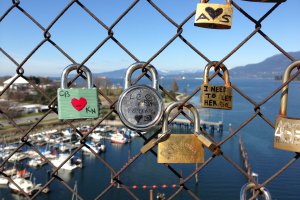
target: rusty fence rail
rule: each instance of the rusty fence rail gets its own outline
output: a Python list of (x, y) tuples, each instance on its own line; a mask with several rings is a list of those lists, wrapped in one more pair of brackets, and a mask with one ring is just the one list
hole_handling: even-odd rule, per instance
[[(126, 15), (132, 11), (140, 2), (139, 0), (133, 1), (129, 7), (111, 24), (106, 24), (100, 19), (82, 3), (78, 0), (73, 0), (69, 2), (53, 20), (48, 26), (44, 27), (39, 23), (39, 19), (35, 19), (26, 9), (22, 7), (22, 0), (13, 0), (11, 5), (0, 18), (1, 22), (5, 21), (6, 17), (12, 12), (20, 12), (26, 18), (32, 21), (40, 31), (40, 34), (44, 36), (25, 58), (25, 59), (18, 63), (15, 58), (7, 53), (7, 51), (1, 47), (1, 53), (11, 61), (16, 67), (16, 72), (17, 76), (0, 92), (0, 96), (4, 95), (17, 78), (21, 77), (29, 81), (30, 85), (48, 101), (49, 111), (45, 112), (31, 127), (27, 128), (22, 127), (2, 108), (0, 108), (0, 113), (8, 121), (21, 133), (20, 146), (14, 151), (0, 165), (0, 173), (20, 189), (21, 189), (3, 170), (4, 166), (8, 161), (17, 151), (26, 146), (33, 150), (50, 165), (52, 170), (49, 180), (31, 197), (23, 191), (23, 195), (29, 199), (34, 199), (40, 195), (42, 191), (50, 185), (54, 180), (58, 180), (57, 184), (62, 184), (79, 199), (83, 199), (65, 180), (58, 175), (58, 170), (74, 155), (84, 147), (88, 148), (100, 162), (102, 162), (112, 175), (112, 181), (107, 183), (107, 187), (94, 199), (100, 199), (113, 188), (117, 186), (123, 189), (134, 199), (141, 199), (131, 188), (124, 183), (120, 176), (129, 166), (134, 165), (136, 160), (144, 154), (138, 153), (130, 158), (128, 162), (120, 169), (116, 169), (109, 163), (102, 158), (86, 144), (86, 139), (88, 135), (114, 113), (118, 114), (115, 108), (117, 101), (112, 100), (100, 89), (98, 89), (99, 93), (109, 105), (109, 111), (103, 116), (96, 120), (92, 129), (86, 135), (77, 129), (72, 120), (68, 120), (62, 123), (74, 129), (80, 137), (80, 144), (68, 157), (60, 166), (56, 167), (30, 142), (29, 136), (44, 119), (51, 113), (57, 113), (57, 96), (48, 96), (36, 84), (23, 74), (27, 70), (24, 66), (41, 47), (47, 44), (52, 46), (72, 63), (75, 64), (77, 59), (72, 57), (61, 47), (52, 38), (51, 32), (52, 28), (71, 7), (77, 5), (96, 22), (101, 29), (106, 29), (107, 35), (79, 64), (77, 74), (70, 83), (71, 84), (79, 77), (85, 77), (80, 68), (97, 52), (109, 41), (113, 42), (135, 61), (140, 61), (126, 46), (115, 37), (116, 25), (120, 23)], [(217, 141), (204, 130), (200, 130), (215, 143), (217, 148), (205, 162), (199, 166), (189, 175), (185, 177), (170, 164), (163, 164), (178, 178), (179, 188), (172, 194), (166, 198), (172, 199), (185, 190), (192, 199), (200, 199), (186, 184), (191, 178), (206, 167), (208, 167), (213, 160), (222, 157), (227, 161), (243, 175), (255, 184), (255, 191), (254, 196), (250, 199), (255, 199), (260, 193), (260, 189), (272, 181), (284, 171), (299, 158), (299, 153), (295, 154), (286, 165), (264, 182), (260, 184), (256, 182), (251, 175), (230, 158), (227, 153), (222, 151), (222, 145), (228, 141), (244, 127), (254, 119), (259, 117), (267, 123), (270, 127), (274, 128), (274, 124), (262, 113), (261, 108), (264, 105), (286, 85), (290, 83), (300, 73), (299, 69), (292, 77), (260, 102), (257, 102), (246, 94), (233, 84), (231, 85), (234, 90), (252, 105), (255, 112), (246, 120), (242, 123), (225, 138), (221, 141)], [(254, 30), (226, 55), (218, 61), (218, 66), (227, 60), (234, 54), (256, 34), (260, 35), (283, 54), (292, 62), (296, 60), (265, 33), (262, 31), (263, 21), (275, 10), (279, 7), (281, 3), (274, 3), (274, 6), (264, 14), (258, 21), (237, 4), (238, 2), (232, 1), (233, 8), (254, 24)], [(156, 52), (146, 61), (144, 67), (155, 59), (176, 40), (180, 40), (183, 42), (200, 57), (207, 62), (212, 61), (183, 36), (186, 23), (195, 16), (195, 11), (191, 13), (178, 24), (169, 16), (152, 0), (145, 1), (169, 23), (176, 28), (173, 36)], [(139, 133), (144, 140), (144, 145), (160, 133), (161, 129), (157, 129), (152, 136), (148, 138)], [(191, 95), (184, 99), (184, 104), (201, 91), (200, 83), (199, 86)], [(151, 79), (145, 70), (133, 83), (137, 83), (144, 76)], [(176, 101), (161, 84), (159, 86), (160, 90), (167, 95), (174, 101)], [(222, 78), (222, 74), (217, 70), (210, 78), (210, 80), (218, 76)], [(178, 110), (177, 116), (181, 113), (193, 122), (183, 110)], [(147, 152), (156, 156), (158, 155), (153, 149)], [(175, 116), (170, 121), (174, 120)]]

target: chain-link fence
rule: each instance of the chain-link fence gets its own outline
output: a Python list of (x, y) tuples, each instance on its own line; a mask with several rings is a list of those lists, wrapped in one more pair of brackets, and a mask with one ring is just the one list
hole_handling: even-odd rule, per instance
[[(139, 196), (134, 189), (126, 184), (128, 178), (135, 179), (134, 175), (126, 178), (121, 176), (130, 168), (134, 167), (137, 160), (145, 155), (140, 152), (130, 158), (127, 163), (122, 166), (114, 167), (114, 165), (102, 157), (86, 143), (87, 137), (98, 127), (103, 124), (111, 116), (118, 113), (116, 109), (116, 100), (109, 97), (102, 89), (97, 88), (102, 100), (100, 107), (104, 104), (108, 104), (108, 112), (95, 121), (92, 128), (85, 133), (77, 127), (81, 122), (77, 120), (67, 120), (63, 122), (59, 122), (59, 126), (72, 128), (80, 138), (80, 144), (58, 165), (54, 165), (52, 161), (31, 141), (29, 136), (36, 131), (41, 123), (50, 115), (57, 114), (57, 95), (48, 96), (40, 86), (23, 74), (26, 70), (25, 63), (31, 60), (37, 51), (45, 45), (51, 45), (74, 65), (77, 59), (70, 56), (66, 50), (59, 46), (53, 38), (51, 32), (53, 26), (60, 21), (63, 16), (75, 5), (79, 6), (82, 11), (89, 15), (93, 21), (97, 23), (100, 29), (104, 29), (108, 32), (107, 36), (97, 43), (97, 45), (79, 64), (77, 74), (70, 83), (71, 84), (81, 77), (85, 79), (85, 75), (80, 69), (97, 52), (106, 44), (110, 41), (120, 48), (136, 62), (141, 61), (115, 36), (118, 29), (115, 27), (122, 22), (124, 17), (129, 13), (134, 12), (134, 8), (141, 2), (139, 0), (133, 1), (115, 21), (111, 24), (106, 24), (100, 19), (87, 7), (80, 1), (76, 0), (70, 1), (60, 12), (46, 28), (39, 23), (39, 19), (34, 18), (27, 9), (22, 7), (22, 1), (18, 0), (13, 0), (11, 5), (0, 18), (1, 22), (5, 21), (8, 15), (12, 12), (18, 12), (22, 13), (23, 17), (32, 21), (40, 31), (39, 34), (44, 36), (25, 58), (22, 62), (17, 62), (15, 58), (7, 53), (7, 51), (1, 47), (1, 53), (11, 61), (16, 67), (17, 75), (5, 87), (1, 92), (0, 96), (4, 96), (17, 79), (21, 77), (28, 81), (31, 87), (48, 102), (48, 110), (29, 127), (23, 126), (3, 107), (0, 108), (1, 115), (14, 127), (21, 136), (18, 147), (13, 151), (2, 161), (0, 173), (24, 195), (27, 199), (35, 199), (42, 195), (41, 193), (51, 184), (61, 184), (79, 199), (84, 199), (73, 186), (68, 184), (58, 172), (64, 164), (71, 160), (73, 156), (84, 148), (87, 148), (111, 175), (111, 180), (107, 182), (107, 187), (94, 197), (96, 199), (101, 199), (114, 188), (116, 187), (127, 192), (125, 199), (129, 198), (136, 199), (147, 199), (148, 197)], [(161, 164), (166, 168), (177, 178), (177, 187), (174, 187), (174, 192), (165, 198), (172, 199), (179, 196), (182, 191), (186, 191), (189, 199), (199, 199), (200, 197), (188, 186), (187, 182), (204, 169), (208, 167), (216, 159), (224, 159), (249, 180), (253, 183), (255, 191), (251, 199), (256, 199), (262, 192), (261, 188), (266, 186), (287, 169), (299, 158), (298, 152), (277, 172), (262, 183), (258, 183), (252, 176), (234, 161), (230, 157), (226, 152), (222, 151), (222, 146), (240, 132), (248, 124), (256, 118), (260, 118), (271, 127), (274, 128), (273, 119), (268, 119), (264, 114), (261, 109), (270, 99), (280, 92), (282, 88), (288, 84), (300, 74), (299, 69), (288, 81), (284, 83), (261, 101), (257, 102), (242, 91), (233, 83), (230, 84), (233, 90), (252, 105), (254, 113), (250, 116), (221, 141), (218, 141), (203, 129), (201, 129), (202, 133), (211, 140), (215, 144), (216, 148), (212, 150), (211, 155), (191, 173), (187, 176), (182, 176), (182, 173), (170, 164)], [(13, 179), (7, 173), (4, 167), (14, 155), (23, 150), (26, 147), (38, 154), (50, 167), (49, 179), (41, 186), (35, 194), (30, 195)], [(239, 2), (231, 1), (235, 12), (239, 12), (254, 25), (254, 30), (224, 57), (218, 61), (215, 73), (208, 79), (210, 80), (218, 76), (222, 78), (223, 76), (217, 68), (234, 54), (255, 35), (260, 35), (283, 54), (292, 62), (296, 60), (267, 35), (262, 30), (262, 22), (275, 10), (282, 4), (276, 2), (262, 17), (257, 20), (239, 6)], [(187, 22), (195, 16), (195, 11), (191, 13), (179, 23), (175, 21), (158, 6), (154, 1), (149, 0), (145, 1), (172, 26), (174, 26), (176, 30), (171, 38), (153, 55), (145, 62), (144, 67), (148, 64), (152, 62), (176, 40), (180, 40), (200, 57), (208, 63), (212, 61), (206, 56), (190, 42), (183, 35)], [(161, 128), (157, 128), (152, 135), (148, 137), (138, 132), (146, 144), (161, 132)], [(183, 100), (183, 104), (199, 93), (201, 89), (201, 83), (199, 83), (199, 87)], [(169, 97), (173, 101), (177, 101), (161, 84), (159, 88), (164, 95)], [(145, 69), (142, 74), (133, 82), (136, 83), (143, 77), (152, 78)], [(177, 114), (169, 122), (173, 121), (179, 114), (183, 114), (189, 120), (193, 123), (193, 121), (183, 110), (179, 110)], [(147, 154), (157, 155), (156, 150), (152, 149)], [(217, 180), (214, 186), (218, 186)]]

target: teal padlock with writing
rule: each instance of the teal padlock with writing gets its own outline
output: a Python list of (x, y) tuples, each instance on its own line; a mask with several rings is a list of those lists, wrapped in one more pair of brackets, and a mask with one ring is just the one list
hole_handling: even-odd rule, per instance
[(79, 65), (77, 64), (71, 64), (63, 70), (61, 78), (61, 88), (58, 88), (57, 92), (58, 104), (58, 118), (63, 120), (64, 119), (74, 119), (91, 118), (95, 118), (99, 117), (98, 91), (97, 88), (93, 87), (92, 74), (90, 70), (86, 66), (82, 66), (80, 69), (85, 72), (87, 79), (87, 88), (68, 88), (67, 84), (68, 76), (70, 72), (77, 69)]

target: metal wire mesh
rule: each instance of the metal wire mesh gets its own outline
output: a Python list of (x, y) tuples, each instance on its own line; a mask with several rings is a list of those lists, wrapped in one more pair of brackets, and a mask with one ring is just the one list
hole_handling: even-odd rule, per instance
[[(30, 85), (48, 101), (49, 110), (26, 130), (21, 126), (1, 107), (0, 113), (21, 133), (20, 146), (9, 155), (0, 165), (0, 173), (8, 179), (12, 183), (22, 190), (3, 170), (3, 167), (13, 155), (26, 146), (33, 150), (51, 166), (51, 172), (50, 179), (40, 188), (38, 192), (31, 196), (22, 191), (23, 195), (29, 199), (34, 199), (40, 195), (42, 191), (56, 180), (68, 190), (76, 195), (78, 199), (83, 199), (65, 180), (58, 175), (58, 170), (74, 155), (84, 147), (88, 148), (101, 163), (109, 170), (112, 175), (112, 181), (107, 183), (107, 187), (94, 199), (101, 199), (113, 188), (117, 186), (125, 190), (132, 199), (142, 199), (132, 189), (125, 184), (127, 180), (123, 180), (119, 177), (132, 165), (134, 165), (136, 160), (144, 154), (138, 153), (132, 157), (122, 168), (116, 169), (96, 153), (90, 146), (86, 144), (86, 139), (91, 132), (114, 113), (118, 114), (115, 108), (116, 102), (108, 97), (103, 90), (98, 89), (99, 93), (109, 105), (109, 112), (97, 120), (93, 127), (84, 135), (77, 127), (77, 121), (69, 120), (62, 122), (67, 126), (73, 128), (80, 137), (80, 145), (57, 167), (36, 148), (29, 140), (29, 136), (44, 119), (49, 115), (57, 112), (57, 96), (49, 96), (34, 82), (24, 75), (25, 69), (24, 64), (28, 62), (36, 52), (40, 48), (47, 44), (52, 46), (72, 63), (76, 63), (76, 59), (72, 57), (52, 39), (51, 32), (52, 28), (71, 7), (77, 5), (85, 12), (98, 24), (99, 28), (107, 30), (107, 36), (100, 41), (97, 45), (85, 58), (79, 65), (77, 74), (69, 84), (71, 84), (80, 77), (85, 78), (80, 68), (97, 52), (108, 42), (112, 41), (135, 61), (140, 61), (126, 46), (115, 37), (116, 25), (122, 22), (123, 18), (129, 13), (141, 2), (138, 0), (134, 1), (111, 25), (107, 25), (92, 12), (82, 3), (78, 0), (71, 1), (67, 4), (47, 27), (42, 26), (39, 21), (29, 14), (22, 6), (22, 1), (18, 0), (13, 0), (11, 5), (1, 17), (0, 21), (3, 22), (10, 13), (17, 10), (22, 13), (24, 17), (32, 21), (40, 31), (43, 37), (25, 58), (22, 62), (18, 62), (2, 48), (0, 49), (2, 54), (10, 60), (16, 67), (16, 72), (17, 76), (1, 91), (0, 96), (4, 95), (18, 78), (21, 77), (29, 81)], [(283, 84), (260, 102), (257, 102), (250, 97), (233, 84), (231, 84), (232, 88), (240, 95), (251, 104), (255, 112), (229, 135), (221, 141), (217, 141), (204, 130), (200, 130), (214, 142), (219, 152), (213, 151), (211, 155), (203, 164), (198, 167), (188, 176), (184, 178), (171, 164), (163, 164), (178, 178), (179, 188), (167, 199), (173, 199), (184, 190), (189, 194), (190, 198), (200, 199), (186, 184), (193, 176), (200, 172), (214, 160), (222, 157), (248, 179), (256, 185), (256, 192), (252, 198), (255, 199), (260, 193), (259, 189), (267, 185), (283, 172), (299, 158), (299, 154), (295, 153), (288, 163), (272, 176), (260, 184), (222, 150), (222, 145), (231, 139), (253, 120), (258, 117), (262, 119), (270, 126), (274, 129), (274, 124), (262, 113), (261, 108), (266, 103), (286, 85), (290, 83), (300, 73), (300, 69), (287, 82)], [(207, 62), (212, 61), (183, 36), (184, 27), (189, 20), (195, 15), (195, 11), (191, 13), (178, 24), (160, 8), (154, 1), (148, 0), (147, 3), (151, 6), (176, 29), (173, 36), (156, 52), (148, 59), (144, 66), (152, 62), (176, 40), (180, 40), (200, 57)], [(266, 34), (262, 30), (262, 22), (282, 3), (277, 3), (260, 18), (257, 20), (249, 14), (234, 1), (232, 1), (232, 6), (254, 24), (254, 29), (251, 33), (226, 55), (218, 61), (218, 65), (224, 62), (234, 54), (255, 35), (260, 35), (283, 54), (291, 61), (296, 61), (293, 57), (282, 48)], [(139, 133), (141, 137), (145, 140), (144, 144), (148, 143), (151, 139), (157, 137), (161, 130), (159, 128), (151, 137), (147, 138), (143, 135)], [(202, 90), (199, 83), (199, 87), (189, 96), (184, 100), (183, 105)], [(143, 77), (151, 78), (145, 70), (134, 82), (135, 84)], [(161, 84), (159, 89), (174, 101), (176, 101)], [(209, 78), (212, 79), (217, 76), (223, 77), (218, 70)], [(181, 110), (177, 114), (181, 113), (193, 122), (191, 118)], [(149, 153), (157, 157), (157, 153), (151, 149)], [(170, 121), (174, 120), (176, 115)]]

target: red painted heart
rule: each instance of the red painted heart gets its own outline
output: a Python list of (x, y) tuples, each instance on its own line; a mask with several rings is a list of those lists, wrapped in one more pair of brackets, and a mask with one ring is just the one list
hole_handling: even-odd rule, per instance
[(85, 98), (81, 97), (79, 100), (75, 98), (74, 97), (71, 101), (72, 106), (78, 111), (81, 111), (87, 104), (87, 100)]

